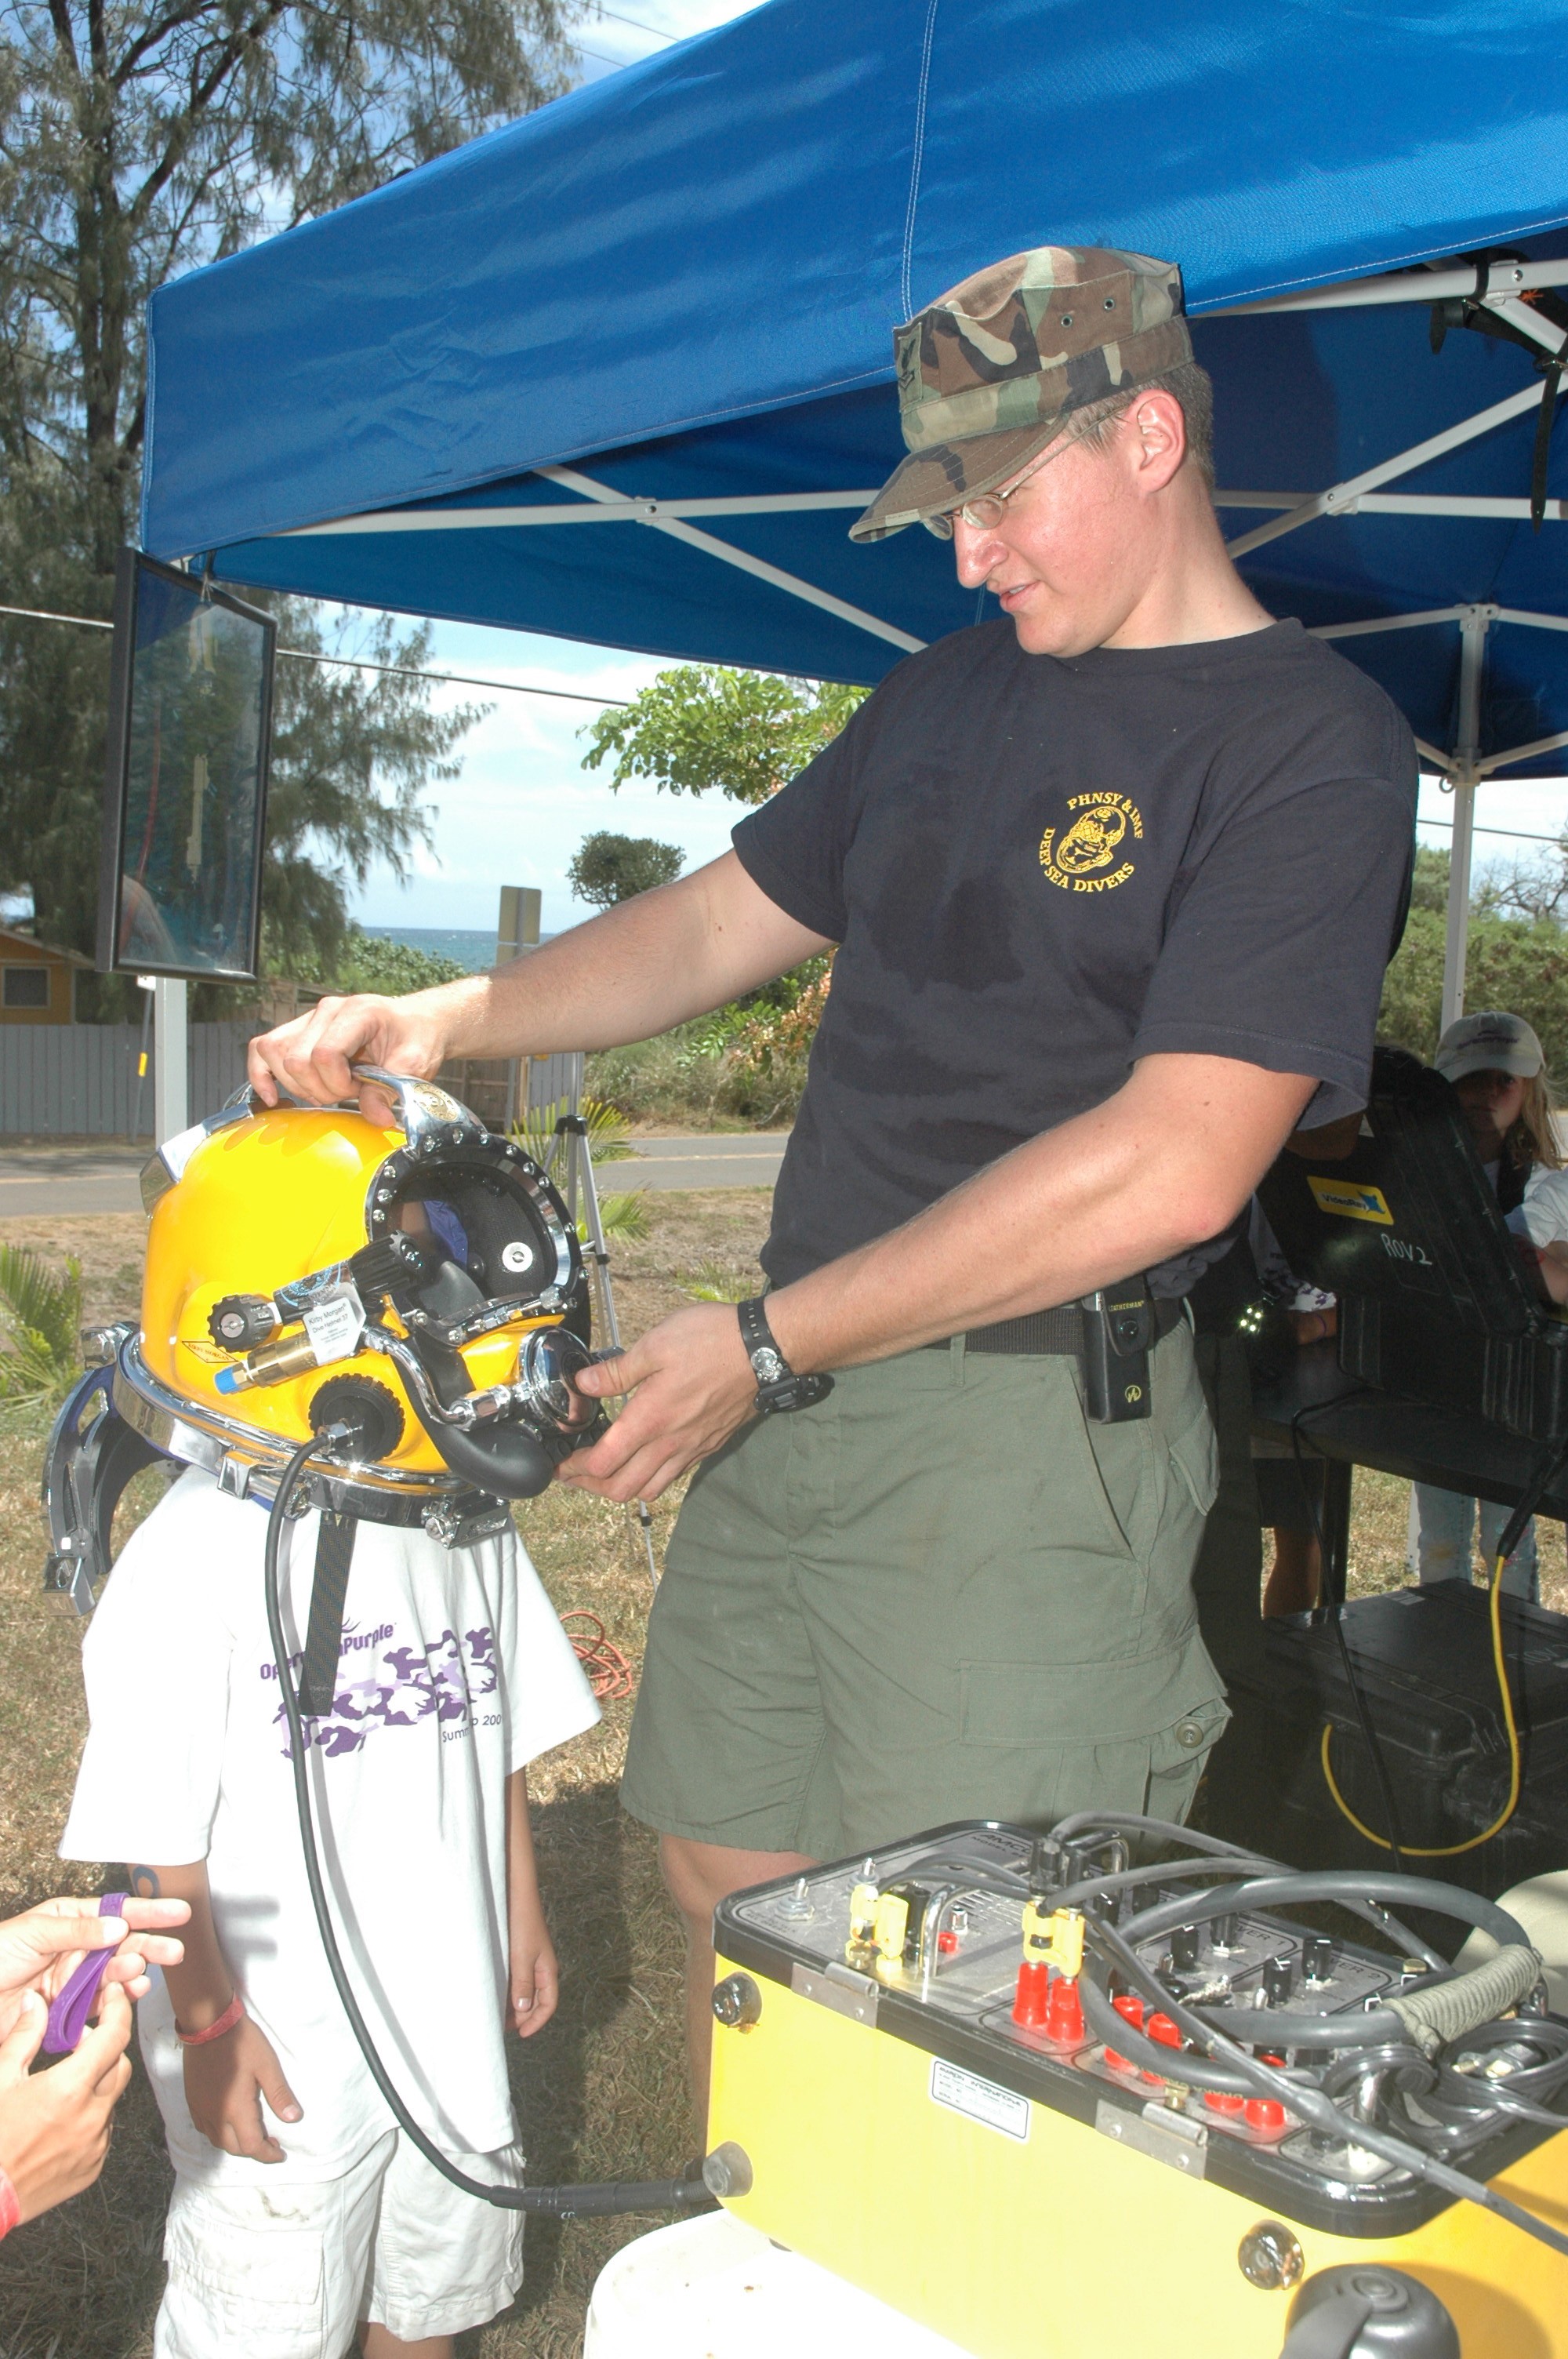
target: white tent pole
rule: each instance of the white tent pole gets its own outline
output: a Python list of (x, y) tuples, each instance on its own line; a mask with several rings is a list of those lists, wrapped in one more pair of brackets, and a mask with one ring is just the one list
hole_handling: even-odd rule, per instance
[[(754, 515), (764, 516), (856, 509), (869, 506), (876, 491), (863, 489), (838, 493), (653, 500), (579, 501), (567, 505), (500, 506), (371, 511), (268, 536), (273, 539), (569, 527)], [(1364, 493), (1336, 503), (1329, 512), (1337, 516), (1379, 514), (1476, 520), (1526, 520), (1532, 513), (1527, 497)], [(1301, 492), (1221, 491), (1214, 496), (1217, 509), (1260, 508), (1292, 513), (1310, 504), (1315, 495)], [(1554, 498), (1545, 505), (1544, 521), (1568, 521), (1568, 501)]]
[(155, 977), (153, 993), (155, 1078), (154, 1108), (155, 1142), (159, 1146), (189, 1126), (189, 1087), (188, 983), (180, 978)]
[(1343, 512), (1360, 495), (1540, 406), (1544, 387), (1543, 379), (1315, 495), (1299, 506), (1227, 544), (1227, 552), (1233, 559), (1323, 516)]
[(1343, 624), (1310, 626), (1307, 634), (1326, 640), (1371, 635), (1457, 621), (1469, 610), (1464, 604)]
[[(789, 514), (864, 508), (877, 496), (876, 487), (827, 492), (638, 500), (612, 494), (601, 502), (582, 501), (547, 506), (482, 506), (433, 509), (396, 508), (346, 516), (269, 536), (274, 538), (607, 524), (620, 522), (654, 523), (662, 518)], [(1288, 507), (1305, 495), (1291, 495), (1265, 504)], [(561, 472), (544, 468), (536, 472), (562, 480)]]
[[(1365, 493), (1335, 504), (1333, 515), (1394, 515), (1472, 521), (1526, 520), (1531, 516), (1531, 504), (1527, 497), (1479, 495)], [(1217, 509), (1268, 508), (1292, 512), (1310, 501), (1314, 495), (1302, 493), (1234, 491), (1217, 491), (1213, 497)], [(1544, 506), (1543, 521), (1568, 521), (1568, 500), (1550, 499)]]
[(1485, 605), (1468, 608), (1461, 618), (1461, 660), (1457, 743), (1449, 773), (1454, 788), (1454, 810), (1441, 1019), (1444, 1031), (1463, 1014), (1472, 865), (1481, 686), (1487, 637), (1494, 610)]
[[(1474, 297), (1477, 274), (1472, 267), (1433, 271), (1423, 269), (1383, 275), (1325, 286), (1306, 292), (1281, 294), (1254, 300), (1198, 309), (1194, 317), (1217, 318), (1350, 308)], [(1530, 262), (1507, 260), (1491, 263), (1483, 302), (1489, 308), (1501, 310), (1524, 290), (1568, 284), (1568, 261)]]
[[(677, 520), (661, 516), (645, 520), (653, 529), (667, 534), (907, 651), (919, 651), (927, 643), (806, 582)], [(590, 478), (567, 468), (543, 467), (535, 472), (600, 502), (620, 499), (621, 495)]]

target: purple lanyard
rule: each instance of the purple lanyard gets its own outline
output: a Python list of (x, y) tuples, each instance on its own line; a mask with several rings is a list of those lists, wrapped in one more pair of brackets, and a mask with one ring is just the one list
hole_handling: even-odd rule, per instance
[[(106, 1966), (114, 1953), (113, 1947), (89, 1952), (78, 1965), (50, 2006), (42, 2047), (45, 2053), (62, 2054), (74, 2051), (81, 2038)], [(118, 1892), (103, 1897), (98, 1912), (101, 1917), (123, 1915), (130, 1896)]]

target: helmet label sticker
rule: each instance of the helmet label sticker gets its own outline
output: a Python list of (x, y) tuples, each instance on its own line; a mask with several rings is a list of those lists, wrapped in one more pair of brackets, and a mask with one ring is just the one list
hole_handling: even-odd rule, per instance
[(330, 1295), (306, 1313), (303, 1323), (319, 1365), (324, 1365), (356, 1353), (366, 1324), (365, 1313), (356, 1289), (350, 1287)]

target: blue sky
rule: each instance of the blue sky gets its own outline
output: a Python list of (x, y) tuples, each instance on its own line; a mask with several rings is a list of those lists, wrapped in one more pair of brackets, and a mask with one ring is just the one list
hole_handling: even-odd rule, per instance
[[(604, 827), (679, 844), (690, 867), (722, 853), (741, 808), (723, 797), (673, 797), (639, 784), (612, 794), (602, 774), (582, 770), (580, 730), (596, 708), (503, 692), (491, 699), (491, 713), (461, 742), (461, 774), (432, 792), (433, 850), (420, 855), (406, 888), (386, 872), (372, 875), (354, 908), (364, 924), (487, 929), (496, 922), (498, 887), (505, 883), (542, 888), (544, 929), (554, 931), (589, 914), (568, 892), (566, 867), (585, 833)], [(658, 671), (655, 660), (534, 636), (439, 623), (435, 626), (433, 667), (487, 678), (630, 698)], [(593, 80), (746, 12), (730, 0), (625, 0), (625, 6), (585, 19), (579, 30), (585, 80)], [(1493, 828), (1554, 837), (1568, 818), (1568, 779), (1488, 784), (1479, 790), (1477, 818)], [(1425, 779), (1421, 796), (1422, 840), (1445, 846), (1452, 802), (1433, 779)], [(1476, 864), (1539, 855), (1544, 845), (1477, 833)], [(437, 708), (482, 698), (481, 691), (435, 690)]]

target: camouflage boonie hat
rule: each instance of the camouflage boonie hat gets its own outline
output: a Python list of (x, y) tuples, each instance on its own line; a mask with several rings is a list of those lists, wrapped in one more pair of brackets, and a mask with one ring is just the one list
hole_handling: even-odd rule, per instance
[(910, 453), (849, 532), (853, 541), (875, 540), (994, 489), (1063, 436), (1072, 438), (1075, 415), (1108, 397), (1150, 384), (1193, 357), (1178, 266), (1118, 249), (1045, 246), (1009, 257), (969, 277), (893, 332), (902, 424)]

